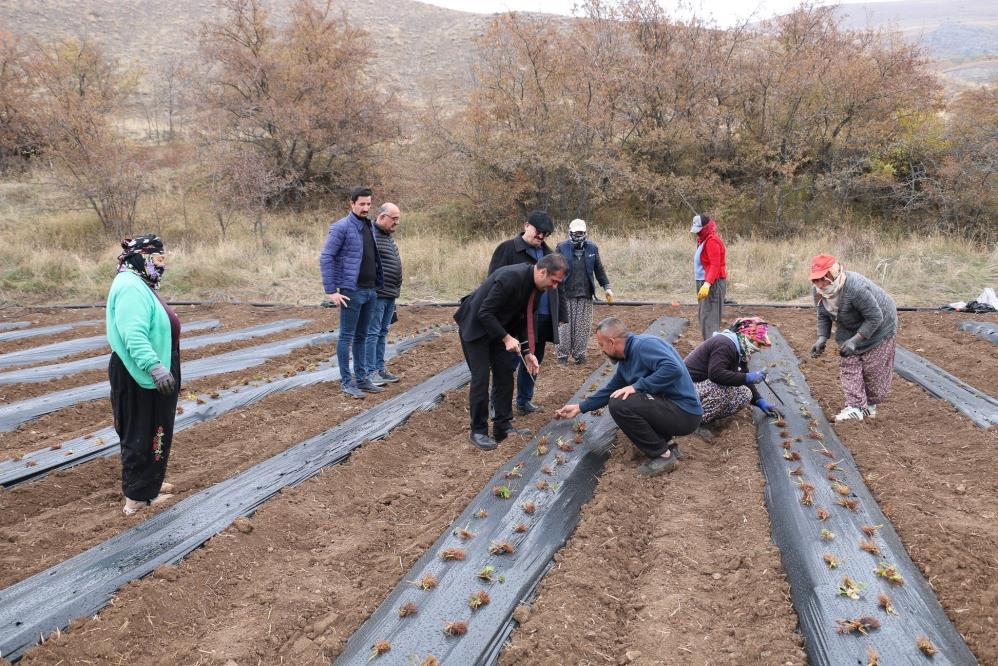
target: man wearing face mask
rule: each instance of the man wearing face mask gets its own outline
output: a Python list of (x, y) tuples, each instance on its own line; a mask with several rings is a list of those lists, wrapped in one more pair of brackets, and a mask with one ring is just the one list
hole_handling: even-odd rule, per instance
[[(761, 348), (772, 346), (768, 334), (768, 323), (757, 317), (738, 318), (727, 330), (715, 334), (702, 343), (687, 356), (684, 361), (696, 388), (703, 411), (702, 424), (707, 424), (732, 415), (745, 406), (752, 404), (768, 415), (777, 418), (782, 414), (759, 394), (756, 385), (766, 379), (766, 370), (750, 371), (748, 365), (750, 356)], [(697, 432), (707, 439), (711, 434), (702, 427)]]
[[(544, 256), (551, 254), (551, 250), (544, 241), (554, 230), (550, 216), (544, 211), (537, 210), (530, 212), (522, 233), (499, 244), (494, 251), (488, 270), (489, 276), (501, 267), (522, 264), (536, 265)], [(542, 293), (537, 309), (536, 355), (539, 363), (544, 361), (546, 342), (559, 343), (558, 323), (564, 321), (557, 289)], [(533, 403), (535, 384), (534, 378), (525, 369), (518, 355), (513, 356), (513, 366), (517, 373), (516, 384), (516, 397), (517, 413), (522, 416), (541, 411), (542, 407)]]
[(584, 363), (593, 321), (593, 301), (596, 281), (604, 289), (608, 303), (612, 304), (614, 296), (600, 257), (598, 246), (588, 239), (586, 221), (576, 218), (569, 224), (569, 239), (558, 244), (557, 250), (569, 263), (569, 271), (560, 288), (561, 305), (567, 322), (560, 325), (557, 353), (559, 363), (566, 365), (570, 354), (578, 365)]
[(556, 418), (567, 419), (608, 405), (610, 415), (621, 430), (649, 460), (638, 467), (638, 472), (648, 477), (675, 471), (679, 453), (678, 444), (674, 437), (693, 433), (700, 424), (703, 412), (690, 375), (682, 359), (672, 345), (657, 335), (632, 333), (620, 319), (610, 316), (599, 323), (596, 333), (597, 341), (603, 353), (617, 364), (616, 372), (606, 386), (578, 404), (568, 404), (555, 412)]
[(817, 339), (811, 349), (812, 358), (823, 354), (834, 320), (840, 357), (839, 365), (840, 379), (845, 396), (845, 408), (834, 417), (836, 422), (874, 418), (877, 413), (877, 406), (886, 399), (892, 380), (898, 322), (896, 303), (883, 289), (861, 274), (845, 270), (833, 255), (817, 255), (812, 258), (810, 275), (817, 315)]

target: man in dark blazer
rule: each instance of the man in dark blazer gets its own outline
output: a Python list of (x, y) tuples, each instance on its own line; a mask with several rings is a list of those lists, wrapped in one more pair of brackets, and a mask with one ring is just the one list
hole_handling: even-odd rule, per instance
[[(536, 210), (529, 213), (523, 232), (499, 244), (494, 251), (488, 271), (489, 275), (501, 267), (522, 264), (535, 265), (542, 257), (552, 254), (551, 250), (544, 241), (554, 230), (552, 220), (546, 212)], [(539, 363), (543, 361), (546, 342), (558, 343), (559, 323), (563, 320), (558, 289), (543, 293), (538, 308), (537, 347), (536, 352)], [(517, 412), (521, 415), (526, 415), (543, 409), (539, 406), (533, 403), (534, 383), (517, 356), (513, 356), (513, 367), (517, 368), (516, 395)]]
[[(524, 368), (533, 380), (541, 364), (537, 357), (538, 321), (537, 306), (543, 293), (555, 293), (567, 270), (567, 264), (561, 255), (553, 254), (544, 257), (534, 265), (522, 264), (501, 268), (489, 275), (477, 290), (463, 298), (454, 318), (458, 325), (463, 352), (471, 373), (469, 400), (471, 423), (471, 442), (480, 449), (492, 450), (511, 433), (529, 435), (529, 430), (512, 428), (512, 354), (522, 355)], [(493, 437), (488, 436), (489, 394), (490, 373), (495, 386)]]

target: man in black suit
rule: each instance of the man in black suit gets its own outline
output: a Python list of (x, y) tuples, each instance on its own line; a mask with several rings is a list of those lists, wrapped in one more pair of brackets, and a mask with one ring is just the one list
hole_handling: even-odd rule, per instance
[[(484, 450), (492, 450), (511, 433), (529, 435), (529, 430), (512, 428), (512, 354), (523, 351), (523, 362), (530, 375), (535, 376), (540, 366), (537, 357), (538, 328), (538, 305), (542, 294), (558, 287), (567, 270), (567, 263), (559, 253), (542, 257), (535, 265), (523, 264), (501, 268), (490, 274), (477, 290), (463, 298), (454, 318), (458, 325), (462, 348), (471, 373), (469, 396), (472, 444)], [(488, 436), (489, 393), (490, 373), (495, 386), (493, 437)]]
[[(534, 265), (545, 256), (553, 253), (544, 241), (555, 230), (550, 216), (545, 211), (535, 210), (529, 213), (523, 232), (499, 244), (494, 251), (488, 270), (489, 275), (501, 267), (522, 264)], [(559, 325), (564, 317), (559, 304), (559, 291), (555, 289), (542, 294), (537, 308), (538, 318), (536, 341), (536, 355), (539, 362), (543, 361), (546, 343), (558, 344)], [(517, 370), (516, 391), (517, 414), (524, 416), (544, 409), (533, 402), (535, 383), (519, 360), (519, 355), (513, 355), (513, 367)]]

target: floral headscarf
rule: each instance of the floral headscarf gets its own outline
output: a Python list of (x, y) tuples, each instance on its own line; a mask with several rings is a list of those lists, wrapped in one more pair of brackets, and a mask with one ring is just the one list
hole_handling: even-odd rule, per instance
[(736, 334), (739, 344), (741, 355), (745, 358), (762, 348), (771, 346), (771, 342), (768, 336), (768, 323), (759, 317), (738, 318), (729, 329)]

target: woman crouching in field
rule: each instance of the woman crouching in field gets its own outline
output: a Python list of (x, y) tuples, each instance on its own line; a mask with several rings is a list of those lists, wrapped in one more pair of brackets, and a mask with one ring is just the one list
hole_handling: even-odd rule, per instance
[(704, 426), (731, 415), (750, 404), (755, 405), (765, 413), (777, 418), (781, 414), (757, 392), (755, 385), (766, 378), (765, 370), (749, 371), (748, 366), (749, 357), (759, 349), (772, 345), (768, 336), (768, 323), (757, 317), (738, 318), (727, 330), (715, 333), (691, 352), (684, 361), (696, 388), (704, 413), (701, 427), (696, 433), (707, 439), (712, 435)]
[(121, 440), (122, 487), (125, 498), (124, 515), (131, 515), (145, 506), (169, 499), (172, 485), (164, 482), (173, 433), (180, 383), (179, 343), (181, 326), (178, 317), (156, 292), (166, 267), (163, 242), (155, 234), (123, 239), (117, 274), (112, 283), (106, 304), (106, 329), (108, 341), (113, 351), (108, 369), (115, 429)]
[(886, 399), (892, 380), (898, 322), (896, 305), (890, 295), (863, 275), (845, 270), (833, 255), (818, 255), (812, 258), (810, 275), (817, 312), (817, 339), (810, 351), (813, 357), (823, 353), (831, 332), (832, 322), (836, 322), (836, 339), (840, 352), (840, 379), (845, 396), (845, 407), (835, 418), (836, 422), (876, 417), (877, 406)]

